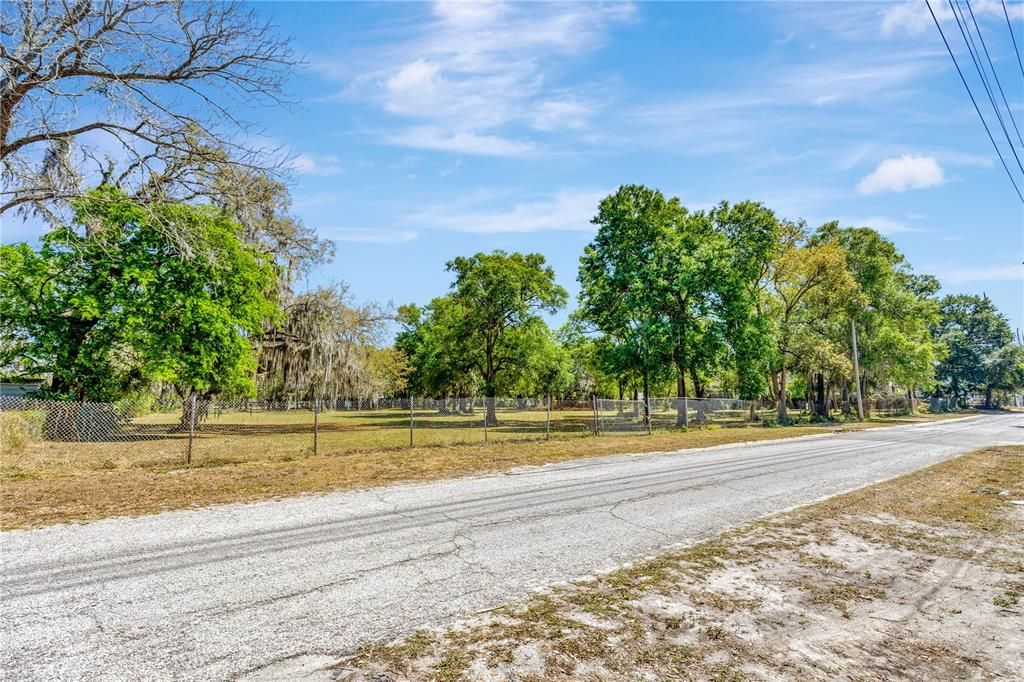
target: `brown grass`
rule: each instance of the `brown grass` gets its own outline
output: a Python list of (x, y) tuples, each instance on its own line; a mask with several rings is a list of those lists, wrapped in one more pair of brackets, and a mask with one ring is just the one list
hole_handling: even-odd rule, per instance
[(81, 456), (53, 457), (45, 453), (34, 460), (5, 450), (0, 457), (0, 529), (37, 527), (56, 523), (91, 520), (120, 515), (135, 515), (221, 503), (249, 501), (336, 490), (372, 487), (403, 481), (415, 481), (459, 476), (617, 453), (647, 453), (862, 429), (945, 417), (938, 415), (930, 417), (885, 419), (841, 426), (800, 426), (769, 428), (713, 428), (683, 432), (657, 432), (651, 435), (499, 442), (367, 451), (337, 455), (299, 456), (292, 452), (276, 453), (272, 444), (265, 443), (243, 455), (218, 460), (213, 452), (198, 465), (188, 468), (163, 461), (112, 461), (93, 451)]
[[(952, 523), (965, 525), (975, 532), (997, 532), (1008, 521), (1000, 512), (1008, 498), (1019, 499), (1024, 496), (1024, 447), (994, 447), (983, 450), (972, 456), (958, 458), (929, 467), (881, 485), (873, 486), (831, 499), (808, 509), (803, 515), (832, 518), (842, 515), (889, 515), (933, 526), (942, 526)], [(799, 514), (793, 518), (798, 522), (803, 520)]]

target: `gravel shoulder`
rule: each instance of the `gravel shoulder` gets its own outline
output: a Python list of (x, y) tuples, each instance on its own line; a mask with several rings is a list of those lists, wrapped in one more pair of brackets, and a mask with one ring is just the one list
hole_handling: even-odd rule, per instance
[(751, 523), (707, 541), (644, 560), (592, 580), (576, 583), (447, 627), (421, 630), (395, 643), (366, 645), (358, 654), (334, 666), (331, 678), (344, 681), (453, 680), (571, 680), (706, 679), (725, 680), (1014, 679), (1024, 667), (1024, 464), (1024, 446), (985, 449), (764, 521)]

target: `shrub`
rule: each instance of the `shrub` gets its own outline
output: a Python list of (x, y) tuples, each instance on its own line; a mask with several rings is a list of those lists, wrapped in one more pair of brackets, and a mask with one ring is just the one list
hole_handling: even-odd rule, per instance
[(41, 411), (2, 411), (0, 415), (0, 448), (4, 453), (17, 454), (21, 453), (31, 445), (42, 440), (43, 426), (45, 422), (45, 413)]

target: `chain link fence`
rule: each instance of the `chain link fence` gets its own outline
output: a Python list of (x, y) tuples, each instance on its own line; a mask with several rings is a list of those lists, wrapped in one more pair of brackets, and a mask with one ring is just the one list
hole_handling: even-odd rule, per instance
[(653, 398), (648, 401), (595, 399), (595, 413), (596, 431), (601, 434), (630, 433), (642, 433), (680, 428), (689, 428), (709, 425), (730, 426), (743, 426), (759, 421), (774, 410), (773, 404), (766, 401), (753, 401), (725, 398)]
[[(198, 399), (104, 403), (50, 401), (26, 396), (0, 396), (0, 411), (4, 412), (5, 452), (35, 447), (48, 448), (53, 459), (92, 458), (118, 466), (128, 462), (143, 465), (215, 464), (252, 459), (254, 455), (272, 453), (281, 460), (315, 454), (335, 454), (425, 446), (622, 434), (640, 434), (703, 425), (742, 426), (760, 421), (776, 412), (772, 402), (714, 398), (653, 398), (648, 401), (593, 398), (579, 401), (520, 398), (451, 397), (447, 398), (353, 399), (275, 402), (251, 400), (228, 401)], [(877, 414), (908, 413), (908, 400), (873, 401), (870, 409)]]

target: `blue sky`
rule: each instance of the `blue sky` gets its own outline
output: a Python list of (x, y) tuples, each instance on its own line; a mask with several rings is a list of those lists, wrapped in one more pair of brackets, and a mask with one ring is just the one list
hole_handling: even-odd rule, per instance
[[(294, 213), (337, 243), (337, 260), (315, 275), (314, 283), (346, 281), (357, 299), (423, 303), (445, 291), (450, 280), (443, 263), (457, 255), (500, 248), (543, 252), (573, 295), (578, 258), (593, 233), (590, 219), (600, 198), (623, 183), (640, 182), (677, 196), (690, 208), (705, 208), (721, 200), (761, 200), (785, 218), (873, 226), (895, 241), (918, 271), (937, 274), (947, 291), (988, 292), (1016, 327), (1024, 327), (1024, 214), (923, 4), (825, 3), (450, 4), (258, 3), (253, 7), (289, 34), (307, 63), (287, 89), (295, 107), (254, 107), (240, 112), (270, 143), (283, 145), (293, 156)], [(998, 0), (974, 0), (973, 6), (1020, 124), (1024, 124), (1024, 85)], [(1024, 4), (1010, 3), (1019, 43), (1024, 36)], [(939, 11), (948, 32), (956, 29), (947, 6)]]

